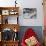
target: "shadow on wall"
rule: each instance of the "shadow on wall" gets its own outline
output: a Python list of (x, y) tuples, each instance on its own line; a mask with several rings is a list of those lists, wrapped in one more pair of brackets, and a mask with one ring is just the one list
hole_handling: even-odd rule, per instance
[(43, 33), (42, 26), (21, 26), (20, 28), (19, 37), (20, 43), (22, 39), (26, 30), (29, 28), (31, 28), (35, 31), (33, 32), (36, 32), (38, 38), (41, 43), (43, 43)]

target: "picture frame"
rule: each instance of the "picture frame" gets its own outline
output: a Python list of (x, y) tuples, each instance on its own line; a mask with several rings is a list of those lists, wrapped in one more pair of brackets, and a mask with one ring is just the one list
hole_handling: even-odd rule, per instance
[(16, 15), (18, 12), (15, 10), (10, 10), (9, 13), (11, 15)]
[(37, 17), (37, 9), (35, 8), (23, 8), (23, 18), (26, 19), (36, 19)]
[(2, 10), (2, 15), (9, 15), (9, 10)]

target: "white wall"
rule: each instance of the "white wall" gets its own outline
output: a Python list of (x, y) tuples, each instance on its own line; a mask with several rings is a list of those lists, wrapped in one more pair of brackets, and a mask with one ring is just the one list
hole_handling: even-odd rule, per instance
[[(42, 7), (43, 9), (42, 4), (42, 0), (17, 0), (17, 2), (20, 7), (20, 11), (18, 12), (20, 12), (19, 16), (20, 14), (19, 20), (19, 24), (22, 26), (43, 26), (43, 12)], [(22, 11), (23, 13), (23, 8), (37, 8), (37, 19), (25, 19), (23, 18), (23, 14)], [(14, 1), (16, 0), (0, 0), (0, 6), (4, 7), (5, 5), (5, 7), (8, 6), (15, 6), (15, 5)]]
[[(21, 14), (22, 16), (20, 16), (20, 18), (21, 20), (20, 20), (20, 23), (21, 23), (20, 25), (22, 25), (22, 26), (43, 26), (43, 6), (42, 6), (42, 0), (24, 0), (24, 1), (17, 1), (20, 2), (21, 6), (23, 7), (21, 9), (23, 9), (23, 8), (37, 8), (37, 19), (25, 19), (22, 17), (23, 15)], [(22, 12), (21, 13), (22, 13)]]
[(16, 0), (0, 0), (0, 6), (2, 7), (6, 6), (4, 7), (14, 6), (15, 5), (14, 1)]

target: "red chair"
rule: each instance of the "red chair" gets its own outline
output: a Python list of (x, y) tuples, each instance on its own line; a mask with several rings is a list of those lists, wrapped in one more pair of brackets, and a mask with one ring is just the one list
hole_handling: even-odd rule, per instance
[[(36, 33), (32, 30), (34, 29), (30, 28), (28, 29), (27, 29), (25, 33), (23, 38), (22, 39), (21, 45), (23, 46), (27, 46), (25, 42), (25, 39), (29, 39), (28, 38), (33, 36), (36, 37), (37, 40), (37, 36)], [(41, 46), (41, 45), (38, 41), (37, 44), (34, 46)]]

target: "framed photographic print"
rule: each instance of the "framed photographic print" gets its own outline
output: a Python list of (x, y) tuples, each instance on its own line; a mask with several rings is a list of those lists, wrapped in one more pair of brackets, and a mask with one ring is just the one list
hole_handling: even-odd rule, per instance
[(14, 10), (10, 10), (9, 13), (10, 15), (14, 15), (18, 13), (18, 12)]
[(9, 15), (9, 10), (2, 10), (2, 15)]
[(35, 8), (23, 8), (23, 17), (26, 19), (36, 19), (37, 17), (37, 9)]
[(10, 14), (10, 15), (14, 15), (18, 13), (19, 12), (15, 12), (11, 11)]
[(10, 15), (14, 15), (14, 10), (10, 10), (9, 13)]

